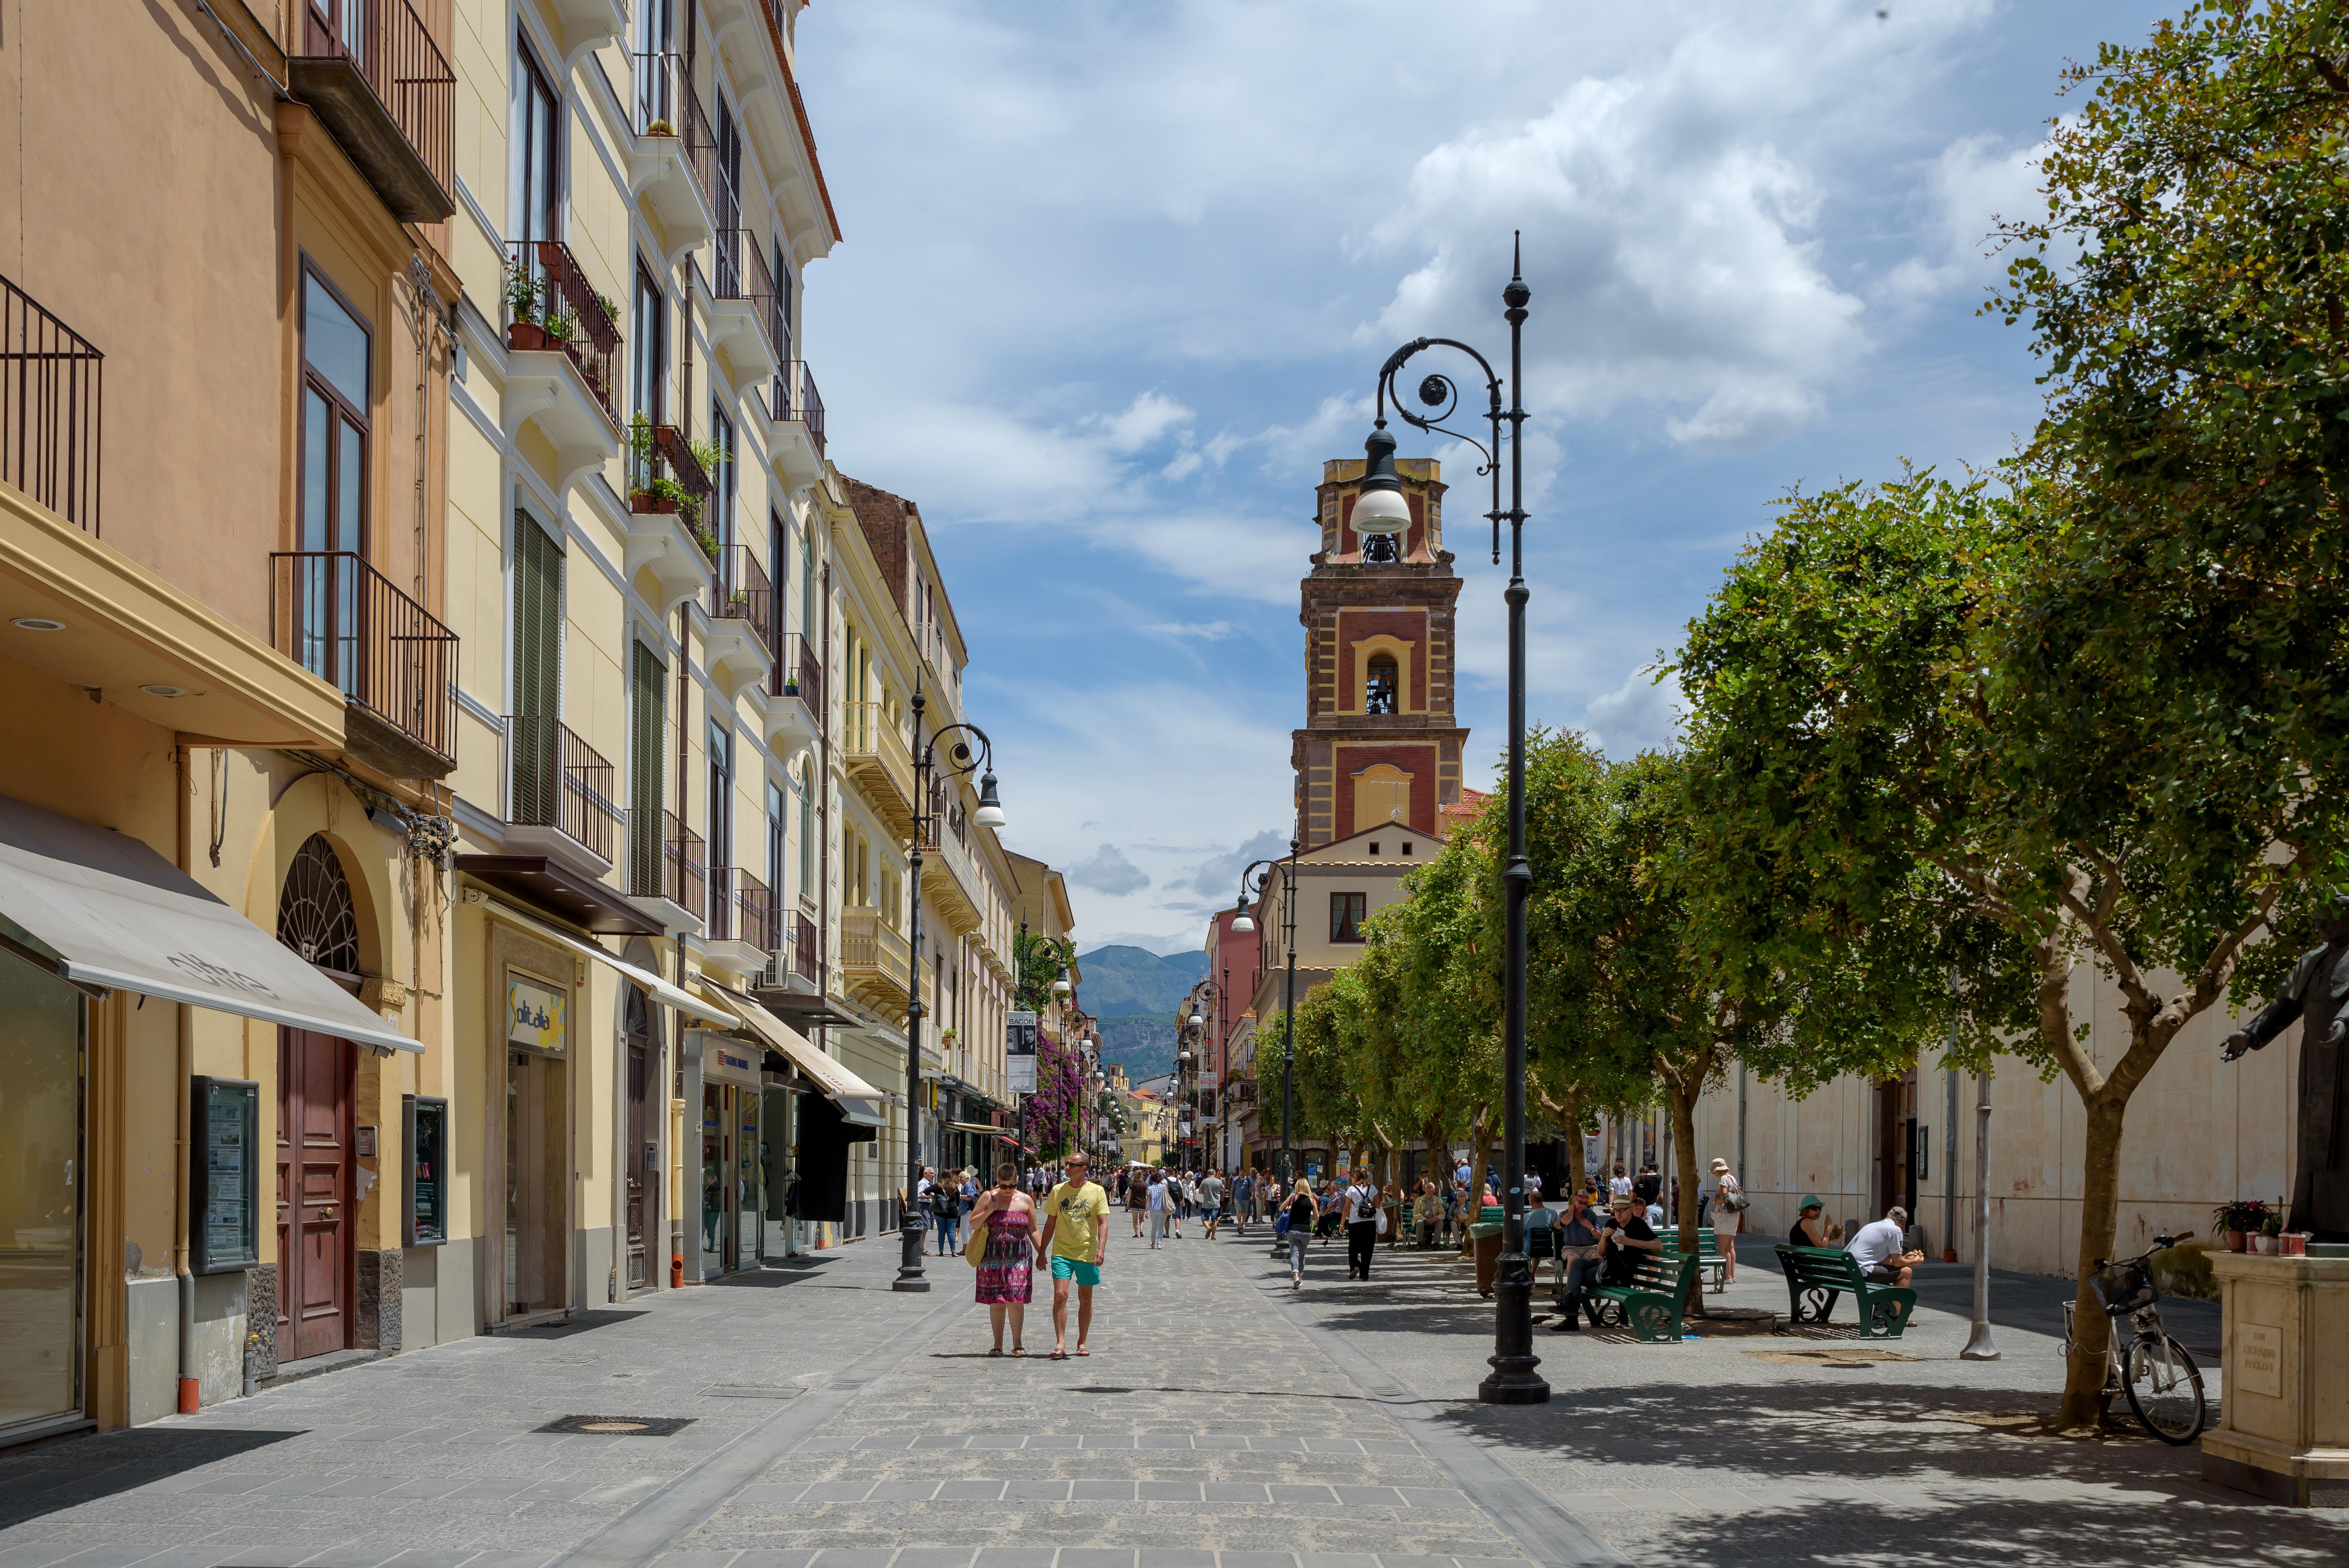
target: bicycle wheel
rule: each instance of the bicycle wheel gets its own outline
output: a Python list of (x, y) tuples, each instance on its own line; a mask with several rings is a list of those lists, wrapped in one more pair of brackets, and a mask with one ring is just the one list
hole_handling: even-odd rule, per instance
[(2138, 1337), (2128, 1348), (2124, 1386), (2129, 1405), (2148, 1430), (2166, 1443), (2181, 1447), (2195, 1440), (2203, 1428), (2206, 1414), (2205, 1397), (2199, 1369), (2189, 1353), (2175, 1338), (2165, 1334)]

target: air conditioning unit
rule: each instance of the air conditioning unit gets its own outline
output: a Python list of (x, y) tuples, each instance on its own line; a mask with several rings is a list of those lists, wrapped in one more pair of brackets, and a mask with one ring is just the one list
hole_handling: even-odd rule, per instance
[(792, 970), (779, 954), (769, 954), (756, 985), (762, 989), (781, 989), (784, 987)]

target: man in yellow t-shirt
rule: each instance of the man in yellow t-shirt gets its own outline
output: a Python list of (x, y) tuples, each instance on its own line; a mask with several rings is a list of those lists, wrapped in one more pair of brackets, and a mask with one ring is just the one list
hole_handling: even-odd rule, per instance
[(1089, 1160), (1083, 1152), (1073, 1153), (1067, 1161), (1067, 1179), (1051, 1189), (1044, 1202), (1045, 1226), (1039, 1245), (1039, 1258), (1049, 1255), (1053, 1280), (1052, 1319), (1056, 1335), (1052, 1359), (1066, 1359), (1068, 1298), (1071, 1282), (1076, 1285), (1079, 1303), (1077, 1357), (1089, 1356), (1088, 1342), (1093, 1295), (1106, 1247), (1108, 1200), (1102, 1187), (1089, 1180)]

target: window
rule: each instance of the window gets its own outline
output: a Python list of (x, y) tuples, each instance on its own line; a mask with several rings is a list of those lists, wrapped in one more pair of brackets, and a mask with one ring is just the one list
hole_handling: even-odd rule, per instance
[(775, 310), (781, 359), (788, 361), (793, 356), (792, 313), (795, 280), (785, 258), (790, 254), (779, 232), (774, 238), (776, 299)]
[(1361, 943), (1361, 926), (1366, 913), (1366, 892), (1340, 892), (1330, 894), (1330, 938), (1331, 942)]
[(1381, 845), (1379, 841), (1373, 841), (1368, 843), (1368, 853), (1374, 856), (1381, 854)]
[(561, 652), (564, 562), (562, 548), (526, 511), (517, 509), (513, 521), (512, 562), (513, 594), (510, 738), (512, 782), (508, 813), (512, 821), (543, 826), (561, 823), (564, 781), (558, 720), (561, 713)]
[(1407, 840), (1402, 842), (1400, 846), (1400, 853), (1406, 857), (1413, 855), (1413, 844)]
[(816, 848), (813, 814), (814, 805), (810, 781), (810, 765), (803, 760), (793, 783), (798, 799), (800, 850), (798, 896), (811, 904), (816, 902)]
[[(367, 330), (321, 275), (305, 267), (303, 277), (301, 495), (298, 550), (318, 555), (340, 552), (364, 558), (371, 341)], [(359, 676), (360, 583), (356, 560), (311, 559), (297, 563), (296, 602), (301, 660), (305, 668), (356, 694)]]
[(1390, 654), (1379, 653), (1368, 661), (1364, 711), (1368, 715), (1392, 715), (1398, 712), (1399, 674), (1397, 660)]
[(783, 789), (771, 779), (766, 788), (767, 863), (766, 879), (771, 896), (779, 907), (783, 893), (786, 865), (788, 820)]
[(541, 68), (526, 41), (517, 40), (516, 121), (513, 155), (518, 162), (514, 185), (519, 206), (514, 235), (523, 242), (561, 239), (560, 145), (560, 101), (546, 73)]
[[(740, 170), (742, 144), (739, 123), (722, 90), (716, 98), (715, 140), (718, 165), (717, 228), (721, 237), (740, 229)], [(728, 298), (738, 294), (741, 263), (736, 244), (719, 243), (716, 258), (720, 275), (718, 294)]]
[(640, 642), (632, 645), (629, 771), (631, 809), (628, 822), (631, 893), (640, 896), (658, 896), (661, 884), (665, 668), (652, 649)]
[[(632, 305), (630, 378), (631, 412), (657, 425), (665, 421), (665, 377), (667, 356), (666, 302), (661, 285), (647, 268), (638, 266)], [(632, 480), (639, 486), (650, 478), (649, 472), (631, 475)]]
[(731, 731), (723, 725), (712, 723), (709, 732), (709, 756), (708, 834), (708, 863), (713, 881), (720, 868), (733, 865), (731, 850), (733, 747)]
[(709, 503), (712, 531), (721, 549), (734, 543), (734, 432), (732, 424), (721, 408), (713, 404), (711, 414), (711, 443), (718, 455), (717, 470), (709, 475), (713, 490)]

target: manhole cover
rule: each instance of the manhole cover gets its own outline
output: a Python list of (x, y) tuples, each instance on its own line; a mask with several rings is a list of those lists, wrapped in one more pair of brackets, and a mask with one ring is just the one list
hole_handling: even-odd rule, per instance
[(794, 1398), (802, 1390), (797, 1387), (776, 1386), (721, 1385), (708, 1386), (698, 1391), (704, 1397), (783, 1399)]
[(548, 1422), (534, 1430), (543, 1433), (569, 1433), (600, 1435), (670, 1436), (692, 1423), (692, 1418), (597, 1415), (567, 1415)]

